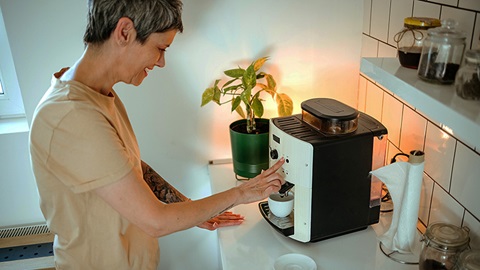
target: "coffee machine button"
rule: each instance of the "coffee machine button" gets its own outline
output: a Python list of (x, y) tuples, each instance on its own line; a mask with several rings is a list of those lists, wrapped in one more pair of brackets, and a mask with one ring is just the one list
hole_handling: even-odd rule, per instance
[(270, 157), (275, 160), (276, 159), (278, 159), (278, 151), (276, 149), (272, 149), (270, 152)]

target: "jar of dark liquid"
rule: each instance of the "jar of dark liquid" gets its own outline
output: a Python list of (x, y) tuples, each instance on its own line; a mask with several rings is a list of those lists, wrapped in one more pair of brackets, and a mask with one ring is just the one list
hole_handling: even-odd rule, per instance
[(428, 226), (422, 240), (423, 242), (423, 247), (419, 261), (419, 270), (449, 270), (453, 269), (461, 252), (469, 249), (469, 232), (468, 228), (460, 228), (456, 226), (444, 223), (436, 223)]
[(430, 29), (427, 31), (427, 35), (423, 45), (418, 71), (418, 76), (425, 81), (442, 84), (453, 84), (457, 72), (460, 66), (465, 48), (465, 35), (455, 29), (457, 24), (454, 20), (449, 19), (442, 21), (442, 26)]
[(472, 100), (476, 100), (480, 99), (480, 49), (475, 50), (468, 50), (465, 54), (463, 62), (456, 76), (455, 83), (455, 88), (458, 95), (464, 99)]
[(434, 18), (416, 17), (408, 17), (404, 19), (404, 25), (403, 29), (394, 36), (394, 40), (397, 44), (398, 52), (398, 57), (401, 65), (408, 68), (417, 69), (419, 62), (424, 40), (427, 36), (427, 31), (428, 29), (441, 26), (440, 20)]

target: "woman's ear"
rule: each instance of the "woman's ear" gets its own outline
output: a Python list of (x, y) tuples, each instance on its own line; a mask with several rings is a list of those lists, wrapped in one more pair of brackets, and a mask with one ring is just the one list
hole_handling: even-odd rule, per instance
[(134, 25), (131, 19), (126, 17), (121, 17), (123, 18), (120, 18), (113, 33), (113, 36), (117, 44), (121, 45), (119, 46), (124, 46), (135, 39), (135, 34), (136, 34), (135, 30)]

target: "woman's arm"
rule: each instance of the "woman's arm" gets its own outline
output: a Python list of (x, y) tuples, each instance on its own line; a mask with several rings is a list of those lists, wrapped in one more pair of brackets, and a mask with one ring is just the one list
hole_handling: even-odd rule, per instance
[(158, 199), (163, 202), (169, 204), (169, 203), (184, 202), (190, 200), (188, 198), (176, 189), (171, 185), (154, 170), (146, 163), (142, 161), (143, 178)]
[(154, 237), (160, 237), (178, 231), (190, 228), (213, 218), (223, 213), (236, 205), (254, 202), (265, 198), (273, 192), (278, 192), (284, 181), (281, 175), (275, 172), (283, 165), (284, 161), (283, 159), (256, 177), (246, 182), (241, 185), (199, 200), (167, 204), (162, 203), (152, 192), (145, 180), (137, 178), (133, 172), (116, 182), (99, 188), (94, 191), (124, 217), (134, 224), (138, 226), (148, 234)]

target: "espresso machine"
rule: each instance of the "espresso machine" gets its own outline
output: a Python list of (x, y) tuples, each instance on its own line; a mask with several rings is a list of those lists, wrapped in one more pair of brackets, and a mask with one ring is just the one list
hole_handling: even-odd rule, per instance
[(270, 166), (283, 156), (286, 160), (279, 172), (283, 174), (294, 197), (294, 209), (288, 217), (279, 218), (270, 213), (267, 202), (259, 202), (259, 209), (265, 220), (281, 234), (301, 242), (314, 242), (362, 230), (379, 221), (382, 182), (370, 175), (370, 171), (385, 165), (387, 129), (379, 122), (372, 117), (336, 100), (327, 98), (316, 98), (305, 101), (301, 104), (302, 114), (270, 119), (269, 145), (270, 149)]

